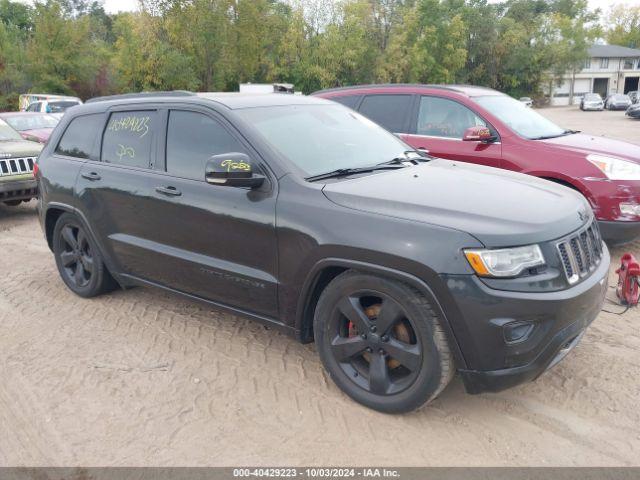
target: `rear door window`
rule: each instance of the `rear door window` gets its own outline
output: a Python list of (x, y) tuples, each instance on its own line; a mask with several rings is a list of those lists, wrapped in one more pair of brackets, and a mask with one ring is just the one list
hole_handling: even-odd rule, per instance
[(410, 114), (413, 95), (367, 95), (360, 106), (359, 112), (393, 133), (406, 133), (408, 121)]
[(62, 155), (84, 159), (89, 159), (93, 150), (97, 136), (102, 130), (104, 116), (101, 114), (92, 114), (79, 116), (75, 118), (69, 123), (56, 148), (56, 153)]
[(149, 168), (151, 164), (151, 155), (158, 114), (154, 111), (127, 111), (125, 112), (115, 112), (111, 114), (103, 136), (101, 158), (104, 162), (127, 166), (142, 168)]
[(422, 96), (420, 103), (417, 126), (417, 134), (428, 136), (462, 139), (466, 129), (476, 126), (487, 126), (485, 122), (467, 107), (455, 101), (443, 98), (430, 96)]
[(220, 122), (202, 113), (187, 111), (174, 110), (170, 112), (167, 130), (166, 161), (167, 172), (173, 176), (204, 181), (206, 163), (210, 156), (234, 152), (246, 153), (242, 146)]

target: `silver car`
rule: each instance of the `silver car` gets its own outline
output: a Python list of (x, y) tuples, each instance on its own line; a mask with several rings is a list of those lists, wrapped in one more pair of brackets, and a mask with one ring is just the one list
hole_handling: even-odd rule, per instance
[(624, 94), (613, 94), (608, 96), (605, 102), (605, 108), (609, 110), (626, 110), (633, 103), (631, 99), (628, 95)]
[(588, 93), (583, 96), (580, 103), (580, 109), (584, 111), (589, 110), (593, 110), (600, 111), (604, 109), (604, 104), (602, 98), (599, 94), (595, 93)]

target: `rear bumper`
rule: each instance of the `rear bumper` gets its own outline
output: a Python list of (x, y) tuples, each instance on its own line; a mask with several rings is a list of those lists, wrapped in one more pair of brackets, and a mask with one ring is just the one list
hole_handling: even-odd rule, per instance
[(4, 181), (0, 182), (0, 202), (15, 200), (28, 200), (37, 196), (37, 183), (35, 179), (28, 179), (30, 180)]
[[(503, 291), (490, 288), (474, 276), (449, 276), (447, 283), (461, 314), (458, 318), (460, 322), (453, 327), (467, 364), (465, 368), (459, 370), (468, 393), (497, 392), (535, 379), (565, 357), (578, 343), (584, 332), (600, 312), (608, 286), (607, 282), (610, 259), (606, 246), (602, 260), (591, 276), (572, 287), (561, 291), (535, 293)], [(524, 325), (527, 333), (514, 341), (507, 339), (507, 331), (514, 325)], [(464, 337), (465, 342), (460, 342), (460, 336)]]
[(599, 220), (598, 222), (602, 237), (609, 243), (613, 245), (617, 245), (629, 242), (640, 236), (640, 222), (630, 221), (605, 221)]

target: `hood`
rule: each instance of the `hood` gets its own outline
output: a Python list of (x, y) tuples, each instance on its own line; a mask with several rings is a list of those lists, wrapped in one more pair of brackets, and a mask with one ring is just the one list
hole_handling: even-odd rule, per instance
[(41, 143), (43, 143), (47, 141), (53, 130), (53, 128), (43, 128), (37, 129), (24, 130), (20, 132), (21, 136), (26, 139), (33, 139)]
[(327, 184), (323, 190), (328, 199), (337, 204), (348, 208), (442, 226), (471, 234), (488, 247), (516, 246), (542, 242), (561, 237), (581, 227), (592, 215), (586, 200), (578, 193), (568, 188), (530, 176), (483, 166), (438, 159), (425, 164)]
[(539, 142), (547, 146), (584, 154), (585, 156), (592, 153), (596, 153), (613, 157), (618, 157), (638, 163), (640, 163), (640, 146), (626, 142), (603, 137), (595, 136), (584, 134), (573, 134), (545, 140), (534, 140), (535, 144)]
[(34, 156), (38, 156), (43, 147), (43, 144), (25, 140), (12, 140), (8, 141), (0, 141), (0, 159), (5, 158), (19, 157)]

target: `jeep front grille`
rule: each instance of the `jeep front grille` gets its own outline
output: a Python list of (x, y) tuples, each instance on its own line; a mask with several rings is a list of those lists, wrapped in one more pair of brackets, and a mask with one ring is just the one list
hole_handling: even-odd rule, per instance
[(0, 159), (0, 176), (20, 175), (21, 174), (31, 173), (33, 170), (34, 163), (37, 157), (19, 157), (21, 158)]
[(603, 251), (602, 240), (597, 223), (594, 219), (587, 227), (568, 237), (557, 243), (557, 247), (566, 277), (570, 284), (574, 284), (594, 270), (599, 264), (602, 258)]

